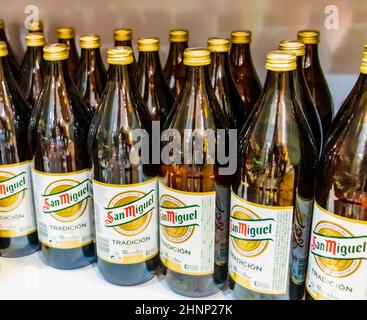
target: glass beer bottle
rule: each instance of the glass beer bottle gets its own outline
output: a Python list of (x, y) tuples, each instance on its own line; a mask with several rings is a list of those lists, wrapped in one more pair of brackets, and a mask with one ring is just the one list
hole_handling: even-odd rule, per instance
[(57, 29), (58, 38), (58, 42), (61, 43), (66, 44), (69, 49), (69, 57), (67, 60), (68, 69), (72, 78), (71, 78), (74, 82), (77, 78), (79, 67), (79, 63), (80, 61), (78, 52), (76, 47), (75, 38), (75, 29), (72, 27), (65, 27)]
[(318, 44), (320, 41), (320, 32), (316, 30), (303, 30), (298, 32), (298, 40), (305, 44), (305, 56), (303, 62), (304, 74), (311, 94), (319, 114), (322, 126), (324, 141), (329, 132), (334, 110), (331, 94), (320, 64), (318, 52)]
[[(224, 115), (217, 101), (210, 83), (208, 68), (210, 62), (210, 52), (204, 48), (191, 48), (184, 51), (184, 63), (188, 68), (187, 80), (175, 110), (165, 127), (180, 137), (185, 137), (182, 144), (176, 145), (169, 151), (168, 159), (162, 154), (163, 162), (161, 169), (161, 177), (159, 186), (160, 216), (160, 257), (163, 264), (163, 270), (164, 280), (173, 291), (186, 296), (195, 297), (201, 297), (208, 296), (217, 292), (223, 287), (227, 279), (228, 239), (228, 222), (230, 187), (230, 175), (221, 174), (218, 157), (213, 152), (217, 139), (218, 132), (227, 130), (228, 124)], [(169, 147), (169, 143), (163, 142), (162, 152)]]
[(32, 20), (28, 25), (28, 32), (31, 33), (42, 33), (44, 30), (44, 25), (43, 21), (39, 20)]
[(107, 73), (100, 53), (101, 40), (99, 36), (91, 34), (89, 35), (80, 36), (81, 57), (77, 80), (78, 91), (86, 103), (91, 114), (94, 114), (101, 99), (107, 79)]
[(246, 114), (250, 114), (261, 92), (261, 85), (259, 79), (252, 61), (250, 43), (251, 45), (252, 35), (251, 31), (244, 30), (242, 31), (233, 31), (231, 34), (231, 41), (232, 43), (230, 53), (230, 64), (233, 77), (239, 94), (240, 94)]
[[(311, 234), (309, 259), (306, 288), (310, 299), (345, 300), (367, 300), (367, 294), (367, 241), (367, 192), (366, 188), (367, 174), (367, 137), (366, 133), (367, 113), (367, 91), (360, 93), (359, 98), (352, 101), (350, 106), (349, 121), (344, 124), (337, 133), (333, 135), (325, 146), (316, 183), (316, 189)], [(367, 75), (367, 56), (362, 59), (361, 72)]]
[[(114, 29), (114, 46), (127, 46), (133, 48), (132, 43), (132, 38), (133, 38), (132, 34), (132, 30), (129, 28), (122, 28), (118, 29)], [(134, 76), (134, 79), (136, 79), (138, 71), (137, 67), (137, 63), (133, 51), (133, 61), (129, 66), (130, 70), (131, 69)]]
[(232, 76), (229, 62), (230, 40), (225, 38), (213, 37), (208, 39), (208, 49), (211, 53), (211, 63), (209, 67), (209, 75), (213, 89), (222, 110), (226, 117), (231, 128), (241, 130), (248, 116), (247, 110), (243, 108), (241, 98), (237, 91), (235, 83)]
[(19, 69), (20, 67), (16, 57), (11, 47), (6, 34), (5, 29), (5, 21), (1, 19), (0, 20), (0, 41), (2, 41), (6, 43), (8, 52), (7, 60), (8, 60), (10, 68), (12, 72), (15, 79), (17, 80), (19, 76)]
[(87, 136), (91, 117), (86, 106), (79, 95), (71, 79), (67, 66), (68, 52), (67, 45), (58, 43), (44, 46), (44, 59), (47, 63), (44, 86), (36, 106), (33, 110), (28, 136), (34, 157), (34, 167), (32, 172), (37, 223), (43, 258), (48, 265), (62, 269), (73, 269), (83, 267), (95, 261), (93, 208), (91, 186), (91, 178), (92, 174), (91, 165), (87, 150)]
[(27, 144), (27, 128), (29, 121), (31, 111), (31, 107), (22, 96), (16, 84), (9, 66), (7, 58), (8, 53), (6, 43), (0, 40), (0, 256), (5, 257), (18, 257), (30, 254), (38, 250), (39, 246), (36, 228), (36, 223), (34, 214), (30, 171), (31, 165), (31, 153)]
[(27, 48), (21, 65), (20, 72), (19, 86), (25, 97), (32, 107), (34, 107), (36, 103), (41, 91), (43, 86), (44, 76), (44, 71), (43, 48), (45, 44), (45, 37), (43, 33), (35, 33), (28, 33), (25, 38), (25, 41)]
[(240, 146), (237, 169), (232, 188), (230, 221), (229, 262), (230, 288), (237, 299), (301, 299), (304, 294), (305, 271), (307, 263), (309, 229), (311, 224), (314, 187), (314, 176), (317, 160), (317, 150), (310, 130), (303, 115), (299, 113), (294, 90), (294, 75), (296, 68), (296, 55), (281, 51), (273, 51), (268, 54), (266, 62), (267, 75), (263, 91), (251, 122), (247, 122), (246, 135)]
[[(107, 60), (110, 66), (110, 73), (106, 93), (101, 101), (98, 113), (99, 121), (93, 140), (92, 154), (94, 167), (94, 178), (93, 183), (97, 242), (98, 268), (107, 281), (119, 285), (135, 285), (146, 281), (153, 277), (159, 265), (158, 212), (158, 167), (151, 164), (149, 158), (149, 147), (142, 150), (142, 154), (134, 153), (134, 131), (144, 130), (147, 134), (146, 138), (148, 147), (151, 134), (152, 119), (141, 98), (133, 93), (136, 89), (132, 73), (127, 66), (133, 62), (133, 53), (131, 47), (116, 47), (107, 51)], [(147, 151), (148, 161), (144, 162), (142, 158)], [(119, 157), (114, 156), (119, 153)]]
[(188, 42), (189, 34), (187, 30), (181, 29), (176, 30), (171, 30), (169, 33), (169, 38), (170, 44), (168, 56), (164, 69), (164, 74), (169, 86), (173, 94), (176, 98), (178, 96), (185, 83), (185, 78), (187, 69), (183, 62), (183, 55), (184, 51), (188, 46)]

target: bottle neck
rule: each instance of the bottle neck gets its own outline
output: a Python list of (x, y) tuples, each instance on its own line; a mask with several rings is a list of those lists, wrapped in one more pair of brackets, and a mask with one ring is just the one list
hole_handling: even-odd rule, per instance
[(114, 46), (125, 46), (133, 48), (132, 47), (132, 41), (130, 40), (114, 40)]
[(125, 89), (129, 88), (128, 90), (132, 90), (130, 88), (131, 88), (130, 84), (133, 84), (133, 78), (130, 71), (129, 65), (125, 65), (111, 64), (109, 67), (109, 82), (111, 82), (118, 85), (127, 88)]
[(263, 93), (267, 96), (272, 98), (276, 98), (278, 100), (289, 99), (293, 99), (294, 95), (294, 81), (295, 71), (274, 71), (268, 70), (264, 86)]
[(313, 66), (318, 65), (320, 64), (319, 60), (318, 49), (318, 45), (316, 44), (305, 44), (305, 54), (303, 63), (303, 67), (305, 68)]
[(139, 52), (139, 58), (138, 63), (139, 65), (138, 70), (139, 68), (138, 74), (139, 74), (138, 78), (141, 79), (141, 78), (145, 73), (148, 77), (154, 74), (161, 75), (163, 76), (162, 69), (160, 61), (159, 51), (152, 51), (150, 52)]
[(250, 64), (252, 61), (251, 54), (250, 43), (244, 44), (237, 44), (233, 43), (231, 46), (230, 56), (232, 61), (233, 65), (242, 66), (240, 65)]
[(178, 64), (183, 62), (183, 54), (185, 50), (188, 46), (188, 43), (186, 42), (171, 42), (170, 45), (167, 61), (167, 64), (169, 64), (173, 66)]
[(227, 52), (212, 52), (211, 55), (211, 63), (210, 68), (212, 68), (217, 74), (217, 72), (222, 73), (218, 76), (229, 76), (230, 72), (229, 53)]
[(197, 94), (200, 92), (206, 92), (208, 85), (208, 83), (210, 87), (209, 77), (209, 73), (208, 66), (192, 66), (188, 67), (186, 82), (184, 89), (185, 94), (188, 95)]
[(100, 50), (99, 48), (94, 48), (96, 49), (81, 49), (81, 57), (80, 64), (85, 67), (87, 67), (89, 72), (93, 72), (97, 71), (97, 69), (103, 66), (103, 62)]
[(9, 56), (5, 56), (0, 58), (0, 81), (1, 83), (5, 82), (9, 87), (17, 86), (17, 84), (13, 74), (11, 71), (9, 61)]
[(57, 88), (57, 91), (62, 92), (60, 91), (66, 90), (67, 93), (68, 91), (68, 84), (71, 83), (71, 78), (68, 71), (67, 66), (67, 60), (61, 60), (57, 61), (47, 61), (47, 68), (44, 88)]

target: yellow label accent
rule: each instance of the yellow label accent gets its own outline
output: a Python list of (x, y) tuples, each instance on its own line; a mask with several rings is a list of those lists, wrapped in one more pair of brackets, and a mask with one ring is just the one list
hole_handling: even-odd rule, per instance
[(165, 188), (174, 192), (189, 195), (201, 196), (204, 195), (212, 195), (216, 193), (215, 191), (205, 192), (195, 192), (183, 191), (171, 188), (166, 185), (160, 179), (160, 181), (164, 186)]
[(47, 176), (65, 176), (74, 175), (87, 172), (92, 170), (92, 168), (87, 168), (82, 170), (69, 172), (63, 173), (55, 173), (43, 172), (38, 170), (34, 168), (32, 168), (32, 172), (33, 171), (39, 174)]
[(100, 185), (115, 188), (132, 187), (136, 187), (144, 185), (152, 182), (159, 179), (158, 177), (159, 176), (155, 177), (143, 182), (131, 184), (110, 184), (98, 181), (94, 179), (92, 179), (92, 182)]
[(159, 251), (158, 250), (148, 257), (145, 258), (144, 259), (142, 255), (129, 256), (123, 257), (121, 261), (116, 261), (102, 257), (97, 254), (98, 258), (106, 262), (114, 264), (135, 264), (144, 262), (149, 260), (153, 258), (157, 255)]
[(90, 244), (94, 242), (93, 240), (86, 242), (82, 244), (77, 240), (60, 242), (61, 243), (57, 246), (50, 245), (49, 243), (46, 243), (40, 240), (39, 240), (41, 244), (47, 247), (57, 249), (74, 249), (83, 247)]
[(0, 230), (0, 237), (7, 238), (12, 238), (24, 236), (34, 233), (37, 229), (35, 228), (30, 231), (23, 233), (17, 233), (16, 231), (12, 230)]

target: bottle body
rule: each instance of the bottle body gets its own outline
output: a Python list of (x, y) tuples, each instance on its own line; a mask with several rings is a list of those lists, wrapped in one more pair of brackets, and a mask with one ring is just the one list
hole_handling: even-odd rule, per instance
[(59, 38), (59, 43), (62, 43), (67, 45), (69, 49), (69, 57), (67, 60), (68, 69), (70, 73), (71, 77), (71, 80), (76, 81), (73, 79), (77, 79), (78, 75), (79, 66), (80, 60), (78, 52), (76, 47), (75, 38), (63, 39), (65, 38)]
[(5, 29), (6, 28), (0, 28), (0, 41), (4, 41), (7, 44), (8, 56), (9, 65), (15, 79), (18, 80), (20, 67), (16, 57), (11, 47), (6, 34)]

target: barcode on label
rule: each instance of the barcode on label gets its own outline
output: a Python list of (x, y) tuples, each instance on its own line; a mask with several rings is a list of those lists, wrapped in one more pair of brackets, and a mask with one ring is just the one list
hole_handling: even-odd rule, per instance
[(38, 235), (39, 233), (40, 238), (47, 239), (48, 239), (48, 232), (47, 225), (46, 225), (42, 223), (38, 223), (38, 227), (37, 225), (38, 231)]

